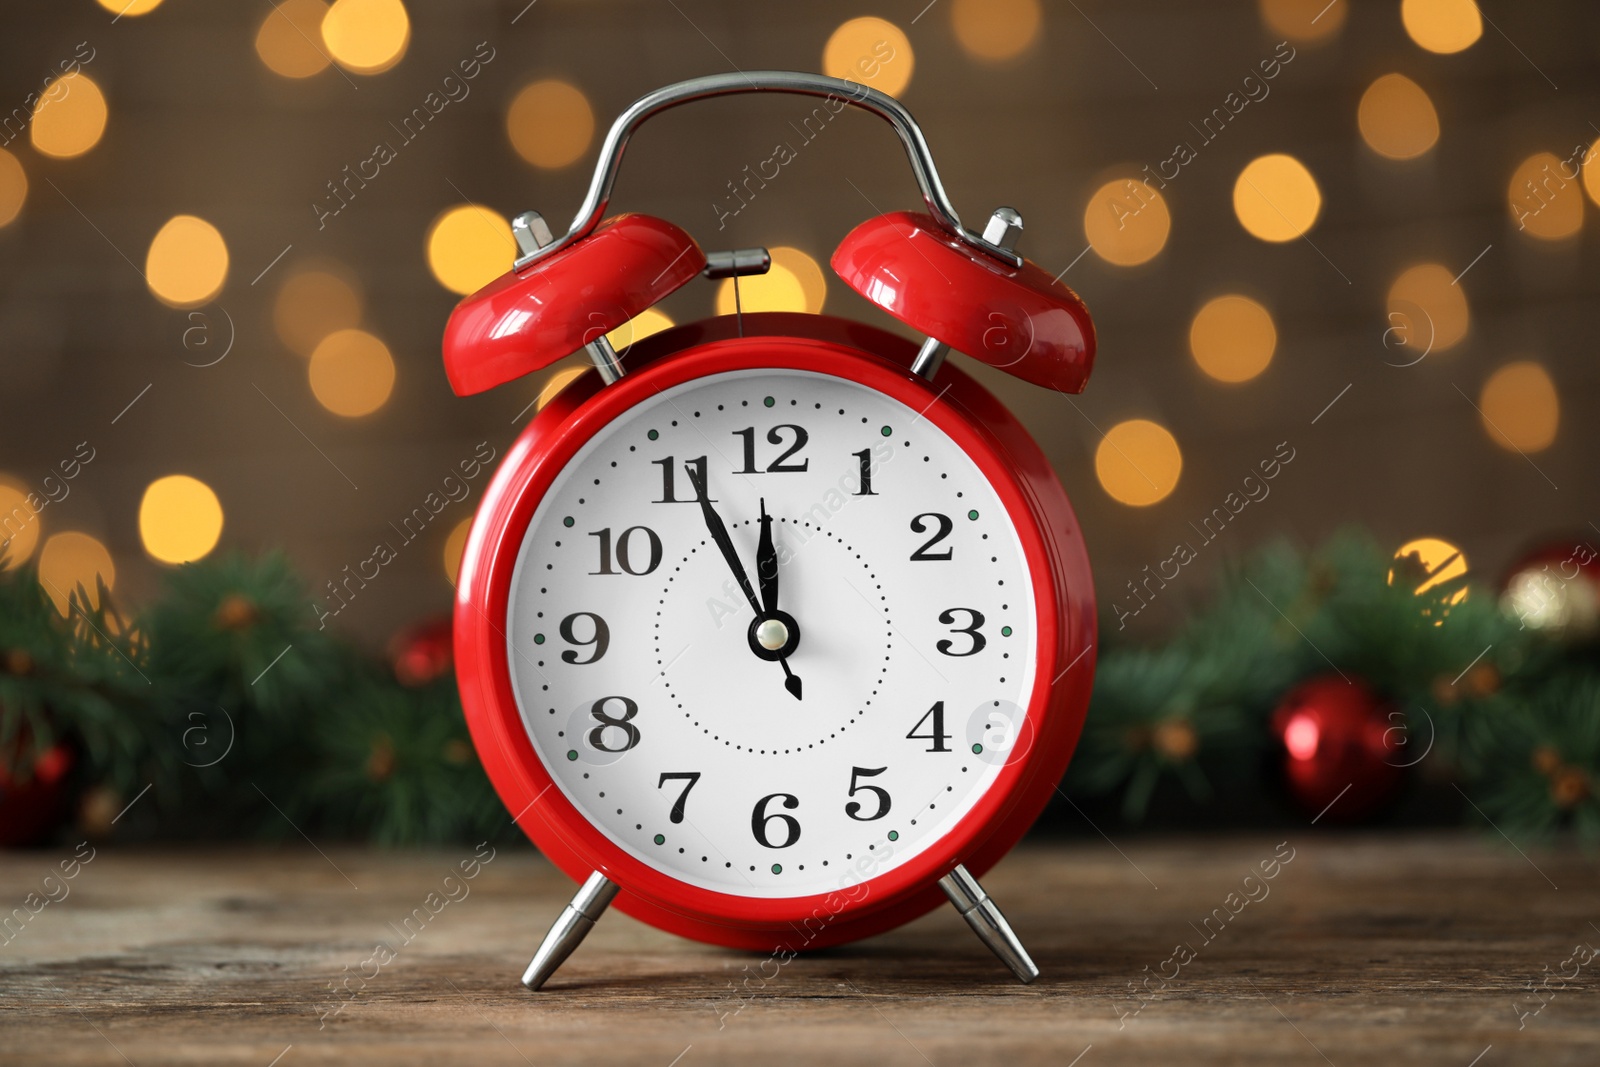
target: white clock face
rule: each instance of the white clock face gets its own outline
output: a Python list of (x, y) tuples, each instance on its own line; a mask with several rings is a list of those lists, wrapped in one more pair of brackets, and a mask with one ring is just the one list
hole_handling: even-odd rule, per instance
[[(685, 883), (726, 893), (771, 898), (819, 894), (884, 874), (947, 834), (993, 783), (1011, 751), (1035, 674), (1036, 619), (1029, 569), (1011, 518), (984, 474), (958, 445), (912, 408), (851, 381), (812, 372), (762, 370), (721, 373), (669, 389), (630, 409), (583, 446), (538, 505), (517, 558), (506, 630), (512, 685), (533, 747), (566, 797), (610, 840), (643, 862)], [(718, 527), (749, 584), (748, 593), (719, 541)]]

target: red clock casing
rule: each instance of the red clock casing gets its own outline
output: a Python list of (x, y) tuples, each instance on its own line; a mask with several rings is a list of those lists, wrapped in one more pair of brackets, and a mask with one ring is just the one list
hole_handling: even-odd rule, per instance
[[(561, 869), (580, 882), (597, 870), (621, 887), (615, 906), (661, 929), (704, 941), (747, 949), (797, 951), (850, 941), (898, 926), (946, 902), (937, 881), (959, 863), (979, 877), (1012, 848), (1044, 808), (1072, 756), (1087, 710), (1094, 666), (1095, 608), (1090, 570), (1082, 536), (1065, 492), (1038, 446), (1004, 406), (958, 367), (945, 366), (935, 387), (908, 370), (916, 346), (875, 327), (825, 316), (768, 313), (744, 315), (739, 337), (733, 316), (678, 327), (644, 339), (627, 352), (628, 375), (603, 389), (596, 374), (584, 374), (547, 404), (514, 443), (479, 505), (459, 571), (455, 617), (457, 668), (466, 716), (480, 758), (500, 797), (535, 844)], [(1028, 561), (1038, 618), (1035, 679), (1024, 720), (1006, 763), (985, 794), (949, 833), (909, 860), (881, 874), (864, 865), (835, 892), (783, 898), (754, 898), (709, 890), (676, 880), (625, 852), (585, 819), (556, 785), (529, 740), (512, 690), (505, 627), (514, 565), (535, 509), (560, 470), (595, 433), (631, 406), (663, 390), (708, 375), (743, 369), (794, 369), (828, 374), (872, 388), (916, 409), (971, 455), (1009, 511)]]

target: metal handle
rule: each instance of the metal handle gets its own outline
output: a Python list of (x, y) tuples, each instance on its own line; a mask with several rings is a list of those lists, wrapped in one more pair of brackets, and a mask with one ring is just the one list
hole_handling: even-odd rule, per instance
[(629, 137), (646, 119), (684, 103), (721, 96), (763, 92), (773, 92), (833, 98), (870, 112), (890, 123), (901, 140), (926, 205), (941, 227), (970, 247), (1016, 268), (1023, 262), (1017, 254), (966, 230), (943, 188), (923, 133), (907, 109), (895, 99), (865, 85), (811, 73), (790, 71), (751, 71), (705, 76), (665, 86), (637, 100), (614, 121), (601, 148), (597, 166), (584, 201), (565, 235), (555, 242), (522, 255), (513, 266), (519, 271), (588, 235), (600, 221), (610, 198)]

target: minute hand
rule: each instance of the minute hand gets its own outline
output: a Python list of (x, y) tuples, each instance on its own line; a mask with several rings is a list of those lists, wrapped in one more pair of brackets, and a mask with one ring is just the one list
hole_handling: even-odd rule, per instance
[(685, 464), (688, 475), (696, 493), (707, 529), (756, 615), (761, 615), (763, 610), (755, 591), (733, 545), (725, 524), (710, 502), (705, 482), (693, 464)]
[(769, 614), (778, 611), (778, 593), (779, 587), (778, 564), (772, 534), (772, 518), (766, 511), (763, 497), (760, 503), (760, 534), (756, 557), (761, 596), (765, 612)]

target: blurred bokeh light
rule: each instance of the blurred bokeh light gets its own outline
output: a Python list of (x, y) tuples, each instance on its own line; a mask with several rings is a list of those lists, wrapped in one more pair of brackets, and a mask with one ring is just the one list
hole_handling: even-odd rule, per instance
[(881, 18), (866, 16), (851, 19), (839, 26), (827, 40), (822, 57), (822, 69), (827, 75), (856, 82), (892, 96), (903, 92), (910, 83), (915, 63), (910, 41), (899, 27)]
[(1401, 17), (1406, 30), (1416, 44), (1429, 51), (1444, 54), (1460, 52), (1475, 43), (1482, 34), (1482, 16), (1474, 0), (1402, 0)]
[(262, 62), (273, 72), (285, 77), (298, 79), (312, 76), (327, 68), (331, 61), (321, 43), (321, 28), (330, 8), (321, 0), (278, 0), (262, 21), (255, 37), (255, 48)]
[(26, 174), (19, 160), (10, 152), (0, 149), (0, 226), (8, 225), (18, 216), (25, 202), (28, 190), (28, 183)]
[(474, 292), (510, 269), (516, 255), (516, 247), (509, 223), (504, 215), (480, 204), (463, 204), (449, 209), (438, 216), (430, 228), (426, 241), (428, 263), (436, 279), (450, 291), (463, 295)]
[(360, 329), (344, 329), (327, 336), (316, 347), (311, 356), (308, 372), (312, 390), (317, 400), (329, 411), (345, 417), (360, 417), (376, 411), (388, 400), (395, 382), (396, 370), (393, 358), (387, 346), (376, 337)]
[(957, 41), (970, 56), (985, 61), (1001, 61), (1010, 59), (1027, 50), (1038, 37), (1042, 19), (1039, 0), (952, 0), (951, 17)]
[(309, 357), (318, 344), (331, 333), (360, 325), (362, 317), (362, 297), (353, 278), (345, 272), (329, 268), (315, 268), (289, 274), (279, 289), (274, 304), (274, 327), (279, 338), (291, 351)]
[(77, 531), (63, 531), (47, 538), (40, 554), (39, 567), (40, 582), (62, 615), (71, 613), (70, 599), (81, 585), (91, 607), (99, 605), (97, 578), (103, 581), (108, 590), (115, 588), (116, 570), (110, 553), (103, 543), (91, 535)]
[(194, 215), (178, 215), (168, 220), (152, 239), (146, 258), (145, 275), (150, 290), (161, 301), (176, 307), (192, 307), (206, 303), (222, 289), (228, 273), (229, 253), (221, 233), (209, 222)]
[(1412, 80), (1398, 73), (1390, 73), (1377, 78), (1363, 94), (1358, 110), (1358, 123), (1364, 141), (1376, 152), (1391, 159), (1408, 160), (1422, 155), (1434, 146), (1440, 134), (1437, 112), (1427, 93)]
[(1305, 235), (1315, 223), (1321, 209), (1321, 192), (1312, 174), (1300, 161), (1287, 154), (1276, 153), (1259, 157), (1249, 163), (1241, 173), (1234, 187), (1233, 204), (1236, 216), (1245, 229), (1254, 236), (1268, 242), (1286, 242)]
[(585, 154), (593, 137), (595, 126), (594, 112), (584, 94), (569, 83), (558, 80), (541, 80), (528, 85), (518, 92), (508, 109), (506, 121), (508, 135), (515, 150), (524, 160), (542, 169), (557, 169), (570, 165)]
[(1261, 304), (1243, 295), (1227, 294), (1208, 301), (1195, 316), (1190, 327), (1190, 350), (1197, 364), (1207, 375), (1221, 382), (1237, 383), (1256, 378), (1269, 365), (1276, 347), (1277, 335), (1271, 315)]
[(1084, 230), (1086, 239), (1097, 255), (1108, 262), (1120, 266), (1134, 266), (1147, 262), (1158, 254), (1166, 244), (1171, 226), (1171, 219), (1164, 199), (1153, 187), (1138, 179), (1129, 177), (1111, 180), (1100, 186), (1091, 196), (1084, 212)]
[(1165, 499), (1177, 487), (1183, 464), (1181, 451), (1172, 433), (1156, 422), (1146, 419), (1130, 419), (1113, 426), (1100, 441), (1095, 451), (1095, 469), (1100, 484), (1113, 499), (1130, 506), (1148, 506)]
[(1437, 263), (1424, 263), (1410, 267), (1397, 276), (1388, 291), (1387, 304), (1390, 326), (1405, 330), (1404, 341), (1421, 352), (1448, 350), (1467, 336), (1470, 322), (1469, 307), (1465, 292), (1449, 269)]
[(80, 71), (65, 74), (46, 85), (34, 107), (30, 129), (31, 143), (41, 154), (58, 158), (72, 158), (87, 152), (101, 140), (108, 121), (108, 106), (104, 95), (94, 80)]
[(392, 69), (403, 57), (410, 39), (410, 20), (404, 4), (399, 0), (335, 0), (321, 24), (321, 36), (332, 58), (348, 71), (360, 74), (376, 74)]
[(1549, 447), (1555, 440), (1560, 420), (1560, 407), (1558, 393), (1548, 373), (1539, 362), (1520, 359), (1500, 367), (1486, 380), (1480, 395), (1479, 406), (1485, 430), (1493, 441), (1506, 449), (1522, 453), (1539, 452)]
[(140, 537), (147, 553), (160, 562), (171, 564), (189, 563), (203, 558), (215, 547), (222, 534), (225, 517), (220, 501), (214, 491), (202, 481), (188, 475), (174, 474), (157, 479), (146, 488), (141, 500), (138, 516)]

